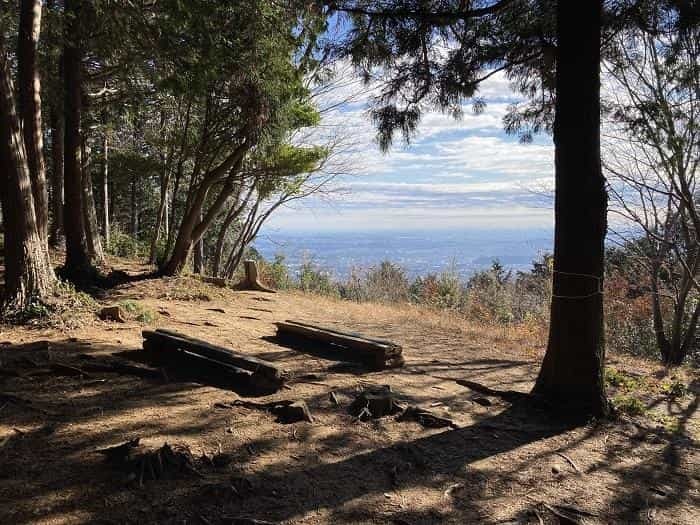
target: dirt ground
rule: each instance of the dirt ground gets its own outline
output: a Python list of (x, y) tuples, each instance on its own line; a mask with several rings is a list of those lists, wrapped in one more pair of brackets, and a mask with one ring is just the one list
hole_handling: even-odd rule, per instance
[[(536, 338), (515, 336), (503, 330), (474, 326), (415, 309), (356, 304), (289, 293), (268, 294), (230, 291), (186, 279), (140, 280), (114, 288), (99, 300), (104, 305), (130, 301), (149, 314), (121, 323), (68, 318), (61, 328), (0, 328), (0, 524), (49, 523), (173, 523), (190, 524), (251, 523), (349, 524), (366, 523), (409, 525), (441, 523), (700, 523), (700, 470), (698, 466), (698, 376), (691, 370), (676, 372), (688, 389), (676, 398), (668, 394), (669, 373), (649, 361), (613, 356), (611, 365), (633, 377), (649, 377), (643, 394), (645, 414), (574, 428), (557, 422), (535, 406), (488, 398), (454, 382), (465, 378), (497, 389), (530, 390), (543, 352)], [(56, 363), (79, 368), (89, 356), (126, 355), (141, 348), (143, 328), (166, 327), (275, 362), (295, 374), (287, 389), (253, 401), (305, 400), (314, 416), (314, 423), (280, 424), (268, 412), (237, 406), (221, 406), (239, 398), (238, 393), (202, 384), (105, 372), (79, 376), (50, 366)], [(296, 319), (394, 340), (404, 346), (405, 367), (377, 372), (283, 346), (274, 339), (274, 320)], [(197, 471), (139, 484), (115, 469), (96, 451), (137, 437), (153, 448), (167, 444), (190, 447)], [(390, 385), (403, 403), (423, 406), (458, 423), (458, 429), (429, 429), (391, 416), (368, 422), (357, 422), (346, 410), (355, 393), (369, 385)], [(340, 407), (330, 398), (334, 391)]]

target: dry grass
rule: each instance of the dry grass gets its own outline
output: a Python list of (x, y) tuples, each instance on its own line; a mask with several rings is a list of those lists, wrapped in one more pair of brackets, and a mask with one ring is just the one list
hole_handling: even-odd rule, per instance
[[(294, 292), (271, 294), (226, 290), (189, 278), (136, 281), (113, 289), (100, 305), (133, 301), (158, 314), (157, 326), (176, 330), (273, 361), (302, 379), (261, 402), (303, 398), (315, 416), (315, 424), (278, 425), (270, 414), (238, 407), (221, 411), (214, 404), (235, 400), (236, 393), (200, 384), (155, 381), (114, 374), (86, 378), (45, 374), (1, 377), (2, 391), (30, 399), (53, 416), (10, 403), (0, 409), (0, 441), (11, 438), (0, 457), (0, 523), (230, 523), (232, 517), (243, 516), (289, 524), (327, 525), (537, 522), (539, 503), (575, 505), (597, 515), (589, 523), (639, 523), (651, 516), (659, 523), (696, 524), (700, 499), (697, 438), (698, 374), (689, 368), (676, 378), (688, 387), (689, 395), (671, 398), (660, 384), (671, 388), (672, 378), (655, 362), (630, 356), (618, 356), (609, 364), (630, 377), (645, 376), (650, 388), (642, 392), (627, 381), (624, 390), (611, 388), (610, 394), (640, 397), (646, 410), (640, 417), (562, 429), (552, 419), (529, 406), (511, 405), (494, 397), (488, 407), (475, 401), (481, 396), (454, 382), (462, 377), (499, 389), (530, 390), (543, 352), (545, 330), (539, 326), (479, 324), (444, 311), (411, 305), (362, 304)], [(373, 372), (281, 345), (275, 338), (274, 322), (290, 317), (394, 340), (404, 346), (405, 367)], [(124, 486), (94, 451), (139, 436), (151, 447), (184, 444), (196, 454), (221, 452), (231, 457), (230, 465), (205, 469), (203, 478), (149, 481), (142, 488)], [(80, 367), (80, 354), (101, 355), (139, 349), (144, 324), (133, 318), (123, 324), (104, 322), (93, 316), (89, 322), (69, 328), (0, 327), (7, 342), (53, 341), (50, 358)], [(357, 391), (367, 385), (391, 384), (402, 402), (422, 406), (455, 420), (461, 428), (454, 430), (431, 429), (389, 418), (364, 423), (354, 421), (345, 409)], [(34, 357), (21, 347), (0, 347), (0, 359)], [(582, 472), (577, 472), (559, 454), (571, 458)], [(328, 398), (332, 390), (343, 406), (339, 407)]]

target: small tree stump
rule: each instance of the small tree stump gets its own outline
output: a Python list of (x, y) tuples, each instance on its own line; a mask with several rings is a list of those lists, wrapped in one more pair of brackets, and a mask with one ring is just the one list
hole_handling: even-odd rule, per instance
[(252, 260), (245, 260), (244, 263), (245, 278), (238, 287), (242, 289), (252, 290), (270, 293), (275, 293), (275, 290), (271, 289), (260, 282), (258, 270), (256, 261)]
[(380, 388), (368, 389), (358, 394), (358, 395), (350, 406), (349, 411), (352, 415), (363, 421), (370, 419), (377, 419), (388, 415), (392, 415), (403, 410), (396, 401), (390, 387), (388, 385)]
[(98, 314), (98, 316), (101, 320), (108, 321), (113, 321), (121, 323), (126, 323), (126, 316), (124, 312), (120, 306), (115, 305), (102, 308)]

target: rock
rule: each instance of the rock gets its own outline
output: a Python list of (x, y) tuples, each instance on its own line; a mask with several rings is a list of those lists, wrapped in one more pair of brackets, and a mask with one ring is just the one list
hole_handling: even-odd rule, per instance
[(560, 474), (562, 469), (560, 465), (556, 463), (552, 465), (551, 469), (553, 474)]
[(126, 316), (124, 312), (120, 306), (115, 305), (102, 308), (98, 314), (98, 316), (101, 320), (108, 321), (113, 321), (121, 323), (126, 323)]
[(302, 421), (313, 422), (313, 417), (304, 401), (296, 401), (296, 402), (286, 405), (275, 406), (270, 411), (277, 416), (277, 422), (288, 424)]

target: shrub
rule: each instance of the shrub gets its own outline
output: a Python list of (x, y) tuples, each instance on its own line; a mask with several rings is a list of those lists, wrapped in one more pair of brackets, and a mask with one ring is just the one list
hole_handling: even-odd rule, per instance
[(157, 314), (146, 307), (135, 301), (128, 300), (120, 303), (121, 308), (137, 321), (146, 324), (152, 324), (157, 318)]
[(495, 260), (490, 270), (476, 272), (467, 282), (467, 299), (465, 307), (466, 316), (485, 322), (509, 323), (515, 320), (512, 307), (513, 287), (510, 274), (504, 274), (502, 266)]
[(656, 356), (658, 353), (652, 319), (652, 313), (650, 297), (646, 295), (631, 296), (632, 285), (628, 279), (619, 272), (615, 272), (608, 276), (605, 282), (605, 299), (604, 304), (606, 320), (606, 342), (610, 349), (614, 351), (646, 356)]
[(258, 258), (258, 266), (261, 281), (268, 286), (275, 289), (283, 290), (291, 288), (293, 284), (292, 280), (289, 274), (288, 268), (285, 262), (285, 256), (277, 253), (272, 263), (267, 262), (263, 257)]
[(621, 413), (633, 416), (639, 416), (645, 414), (647, 410), (646, 405), (639, 399), (632, 396), (627, 395), (623, 396), (617, 396), (612, 401), (614, 408)]
[(439, 274), (429, 274), (425, 277), (417, 277), (411, 285), (409, 292), (412, 303), (423, 304), (440, 309), (460, 310), (466, 304), (466, 291), (459, 277), (454, 264), (447, 269)]
[(328, 273), (320, 269), (310, 260), (305, 260), (300, 267), (298, 274), (298, 284), (300, 289), (305, 292), (337, 297), (340, 296), (339, 288), (335, 284)]
[(365, 300), (387, 303), (396, 303), (407, 302), (409, 297), (409, 284), (404, 269), (398, 265), (387, 260), (382, 262), (379, 266), (371, 267), (367, 272), (364, 279)]
[[(105, 248), (107, 253), (118, 257), (131, 258), (142, 258), (148, 256), (150, 249), (148, 245), (123, 232), (118, 229), (115, 229), (110, 232), (110, 239)], [(164, 252), (164, 244), (162, 249)]]

